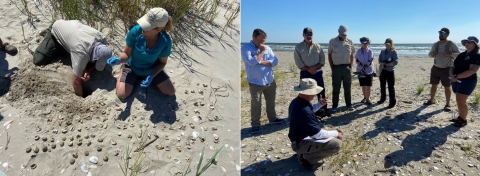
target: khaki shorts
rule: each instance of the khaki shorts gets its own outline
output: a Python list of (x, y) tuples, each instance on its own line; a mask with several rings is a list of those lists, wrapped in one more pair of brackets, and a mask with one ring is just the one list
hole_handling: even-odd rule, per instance
[[(120, 80), (120, 82), (124, 82), (133, 86), (136, 84), (139, 77), (143, 80), (146, 77), (142, 77), (135, 74), (132, 70), (128, 63), (126, 63), (122, 65), (122, 74)], [(170, 78), (169, 77), (163, 70), (155, 76), (152, 81), (151, 85), (155, 85), (156, 86), (166, 80)]]
[(449, 77), (449, 71), (450, 67), (445, 68), (441, 68), (434, 66), (433, 65), (431, 69), (430, 80), (430, 84), (439, 84), (441, 81), (442, 86), (447, 87), (448, 87), (451, 85)]

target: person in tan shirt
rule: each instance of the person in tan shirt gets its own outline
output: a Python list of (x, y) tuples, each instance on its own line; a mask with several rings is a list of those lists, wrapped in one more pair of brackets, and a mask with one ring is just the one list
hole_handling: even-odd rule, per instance
[(351, 101), (351, 69), (353, 61), (355, 50), (352, 40), (347, 38), (347, 26), (341, 25), (338, 30), (339, 34), (337, 37), (331, 39), (329, 43), (328, 52), (328, 58), (330, 66), (332, 70), (332, 74), (333, 100), (332, 111), (335, 111), (338, 106), (340, 89), (343, 81), (343, 83), (345, 102), (349, 110), (354, 110)]
[(446, 103), (443, 111), (451, 111), (450, 107), (451, 89), (451, 85), (449, 75), (449, 71), (450, 67), (453, 63), (454, 59), (460, 52), (456, 44), (449, 40), (447, 40), (450, 32), (448, 28), (444, 27), (439, 31), (439, 41), (435, 43), (432, 47), (431, 51), (429, 53), (429, 57), (434, 58), (434, 64), (431, 69), (430, 80), (431, 87), (430, 92), (430, 99), (423, 105), (430, 105), (435, 103), (434, 97), (435, 97), (438, 85), (441, 81), (443, 88), (444, 86), (445, 90)]
[[(300, 80), (304, 78), (311, 78), (315, 80), (318, 86), (324, 88), (323, 71), (322, 69), (325, 63), (325, 55), (322, 48), (320, 44), (313, 42), (313, 32), (311, 28), (307, 27), (303, 29), (303, 33), (302, 35), (304, 39), (303, 41), (296, 45), (294, 53), (294, 58), (296, 66), (300, 69)], [(325, 103), (321, 109), (315, 112), (316, 115), (322, 117), (326, 116), (330, 116), (327, 109), (327, 105)], [(326, 98), (325, 94), (325, 90), (323, 90), (315, 96), (320, 100), (320, 95), (324, 98)]]

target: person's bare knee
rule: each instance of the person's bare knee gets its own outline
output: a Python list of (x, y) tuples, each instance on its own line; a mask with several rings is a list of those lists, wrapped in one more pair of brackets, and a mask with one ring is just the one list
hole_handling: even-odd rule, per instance
[(164, 94), (169, 96), (173, 96), (175, 93), (175, 88), (171, 87), (172, 88), (166, 88), (162, 90), (161, 88), (160, 91)]

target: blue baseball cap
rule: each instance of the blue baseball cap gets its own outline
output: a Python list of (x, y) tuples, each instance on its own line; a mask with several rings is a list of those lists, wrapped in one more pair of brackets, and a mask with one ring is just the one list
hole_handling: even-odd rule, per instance
[(469, 42), (475, 42), (477, 45), (479, 42), (479, 41), (477, 37), (473, 36), (469, 36), (467, 39), (463, 39), (461, 42), (463, 46), (464, 44), (464, 47), (466, 43)]

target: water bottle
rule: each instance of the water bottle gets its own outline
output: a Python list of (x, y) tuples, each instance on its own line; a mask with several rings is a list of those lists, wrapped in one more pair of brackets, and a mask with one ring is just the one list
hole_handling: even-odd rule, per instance
[(139, 91), (139, 95), (141, 99), (146, 99), (147, 89), (147, 87), (141, 87)]

